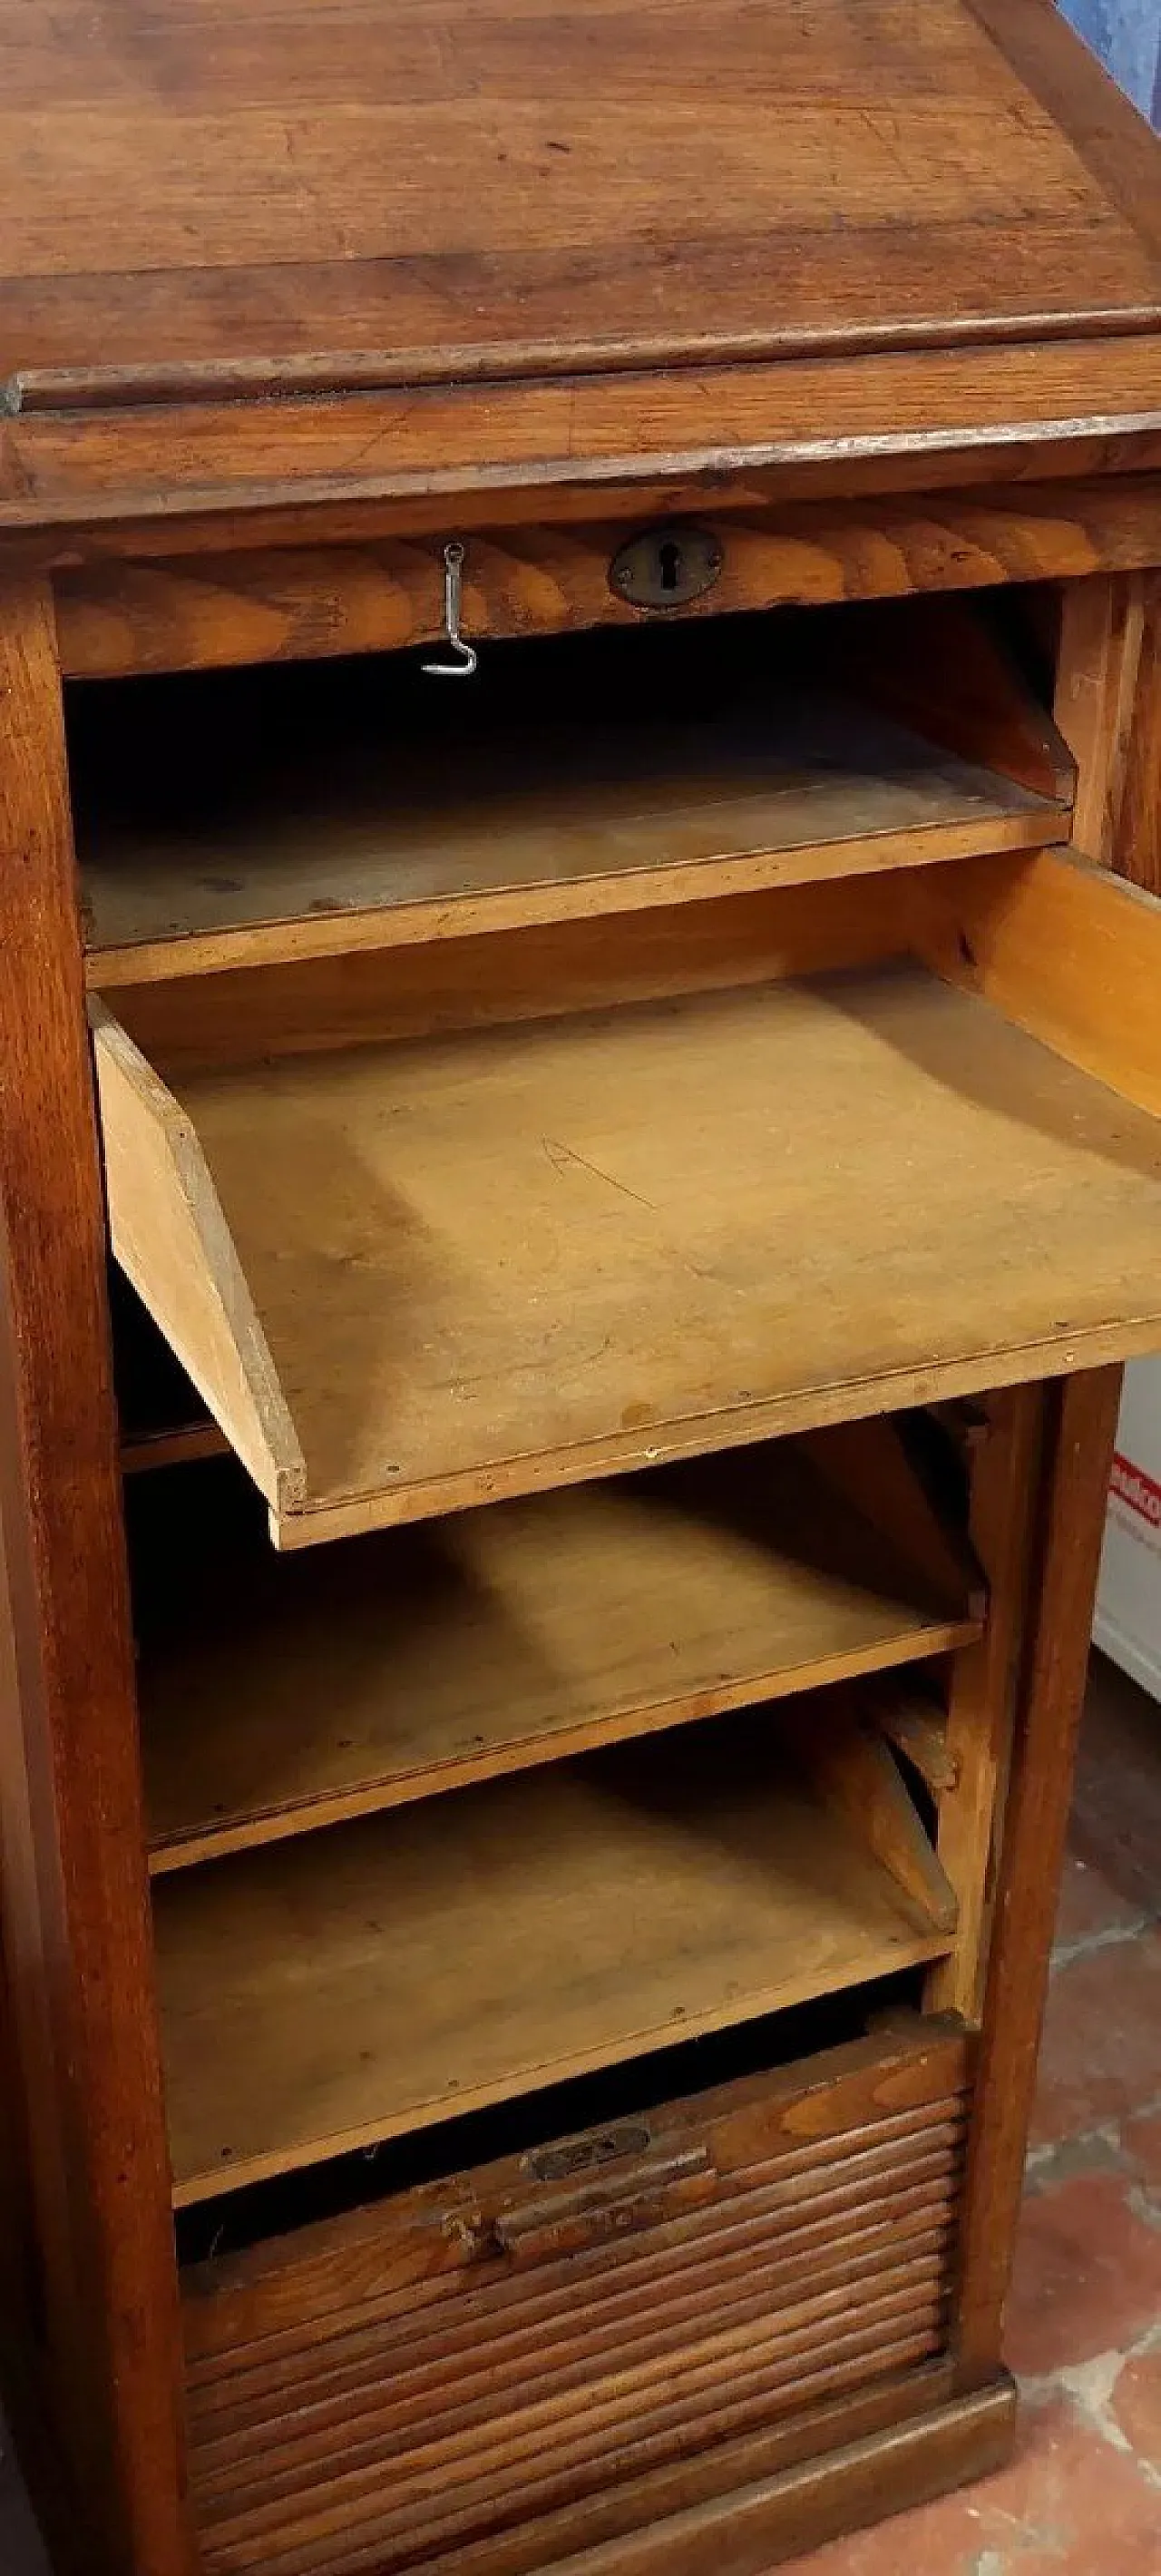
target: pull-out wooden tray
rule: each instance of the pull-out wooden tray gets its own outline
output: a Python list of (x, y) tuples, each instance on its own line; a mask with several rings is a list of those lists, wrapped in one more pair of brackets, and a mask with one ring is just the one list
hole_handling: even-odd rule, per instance
[(884, 1976), (948, 1951), (957, 1909), (887, 1748), (869, 1734), (848, 1685), (774, 1711), (724, 1719), (509, 1777), (161, 1878), (153, 1891), (176, 2202), (181, 2205), (684, 2039)]
[(278, 1543), (293, 1546), (870, 1412), (1113, 1359), (1153, 1345), (1161, 1322), (1161, 1141), (1155, 998), (1161, 958), (1161, 909), (1067, 858), (1050, 854), (912, 871), (698, 907), (699, 938), (683, 913), (588, 925), (142, 988), (125, 997), (123, 1024), (93, 1004), (113, 1249), (269, 1502)]
[(76, 821), (93, 985), (103, 990), (260, 960), (279, 961), (702, 899), (732, 891), (1040, 845), (1066, 836), (1075, 779), (1068, 752), (977, 608), (935, 600), (817, 613), (707, 621), (494, 649), (469, 692), (442, 690), (401, 657), (138, 684), (79, 701), (72, 726)]
[(153, 1868), (157, 1873), (649, 1731), (951, 1650), (981, 1634), (984, 1590), (964, 1543), (940, 1525), (893, 1422), (879, 1420), (484, 1509), (283, 1559), (268, 1548), (260, 1502), (235, 1462), (155, 1481), (132, 1509), (140, 1707)]

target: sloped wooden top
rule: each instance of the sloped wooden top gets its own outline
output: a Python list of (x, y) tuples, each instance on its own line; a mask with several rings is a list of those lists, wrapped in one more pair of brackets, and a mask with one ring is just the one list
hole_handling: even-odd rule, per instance
[(9, 409), (97, 401), (127, 390), (210, 395), (256, 387), (372, 384), (772, 356), (1136, 331), (1161, 316), (1161, 219), (1144, 134), (1044, 0), (563, 0), (164, 0), (22, 1), (0, 17), (0, 360)]
[(146, 521), (305, 505), (414, 507), (444, 496), (601, 485), (688, 499), (759, 474), (778, 493), (925, 482), (1033, 473), (1057, 451), (1090, 472), (1155, 461), (1161, 429), (1161, 147), (1046, 0), (563, 0), (176, 0), (15, 0), (0, 12), (0, 532), (103, 527), (105, 544), (133, 544)]

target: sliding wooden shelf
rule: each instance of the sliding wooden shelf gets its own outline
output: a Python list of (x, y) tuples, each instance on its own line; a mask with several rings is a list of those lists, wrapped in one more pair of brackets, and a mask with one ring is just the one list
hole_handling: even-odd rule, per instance
[[(176, 1071), (169, 1089), (102, 1004), (94, 1005), (113, 1246), (270, 1505), (277, 1543), (290, 1547), (771, 1435), (1127, 1355), (1154, 1342), (1161, 1319), (1161, 1128), (974, 995), (913, 964), (886, 962), (856, 971), (404, 1042), (346, 1044), (254, 1064)], [(1099, 1005), (1106, 1055), (1124, 1022), (1092, 928), (1077, 955), (1075, 1016)], [(1135, 908), (1061, 859), (1040, 859), (1052, 902), (1075, 872), (1087, 906)], [(1005, 876), (987, 882), (997, 918), (1007, 918), (1016, 895)], [(769, 896), (768, 949), (790, 895)], [(1114, 963), (1125, 928), (1098, 913)], [(247, 1042), (228, 1014), (227, 1045)]]
[(229, 1443), (216, 1423), (208, 1419), (194, 1419), (168, 1428), (132, 1434), (122, 1439), (120, 1463), (123, 1475), (131, 1476), (174, 1465), (189, 1464), (221, 1456), (229, 1452)]
[(839, 612), (838, 627), (798, 618), (730, 621), (494, 651), (469, 695), (443, 693), (398, 658), (307, 674), (260, 670), (104, 693), (79, 722), (77, 822), (92, 982), (101, 990), (261, 960), (285, 960), (659, 905), (751, 888), (1041, 845), (1067, 836), (1073, 778), (1067, 753), (970, 607), (910, 602), (906, 624), (883, 610)]
[(108, 1265), (113, 1354), (122, 1470), (127, 1475), (169, 1464), (218, 1454), (226, 1444), (218, 1425), (205, 1415), (196, 1393), (170, 1348), (117, 1264)]
[(966, 1550), (937, 1523), (892, 1423), (882, 1420), (483, 1510), (287, 1560), (270, 1551), (257, 1500), (235, 1466), (151, 1490), (134, 1531), (141, 1717), (153, 1870), (158, 1873), (633, 1735), (957, 1647), (981, 1634), (984, 1592)]
[[(934, 1899), (942, 1921), (873, 1854), (859, 1824), (809, 1775), (811, 1735), (826, 1736), (830, 1695), (819, 1696), (787, 1750), (776, 1711), (726, 1720), (504, 1779), (158, 1880), (154, 1898), (176, 2204), (185, 2204), (678, 2040), (857, 1984), (947, 1952), (955, 1909)], [(840, 1692), (834, 1728), (851, 1723)]]

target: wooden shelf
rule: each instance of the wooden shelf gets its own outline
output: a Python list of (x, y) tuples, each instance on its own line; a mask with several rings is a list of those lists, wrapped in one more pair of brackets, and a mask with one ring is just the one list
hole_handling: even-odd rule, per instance
[[(776, 1717), (760, 1712), (531, 1772), (160, 1880), (154, 1890), (175, 2199), (179, 2206), (666, 2044), (887, 1974), (946, 1952), (950, 1936), (863, 1843), (857, 1827), (780, 1744)], [(826, 1730), (827, 1701), (812, 1702), (812, 1726)]]
[[(76, 726), (77, 824), (92, 981), (100, 990), (263, 960), (287, 960), (656, 905), (769, 885), (1042, 845), (1066, 835), (1072, 782), (1067, 757), (968, 607), (912, 601), (905, 623), (888, 611), (837, 611), (837, 627), (800, 616), (652, 629), (493, 652), (470, 693), (439, 691), (410, 664), (374, 662), (301, 672), (242, 672), (147, 686), (147, 698), (108, 691)], [(961, 694), (958, 708), (941, 707), (929, 681), (941, 658)], [(927, 654), (926, 691), (907, 666)], [(121, 742), (127, 705), (132, 717), (131, 752)]]
[(207, 1419), (197, 1395), (169, 1346), (118, 1265), (108, 1264), (108, 1279), (122, 1471), (128, 1475), (181, 1460), (214, 1455), (227, 1445), (217, 1424)]
[[(1112, 1358), (1152, 1345), (1161, 1316), (1161, 1134), (1155, 1122), (976, 999), (916, 966), (894, 965), (405, 1043), (365, 1043), (253, 1065), (177, 1073), (168, 1090), (115, 1021), (95, 1005), (111, 1224), (117, 1254), (270, 1503), (278, 1544), (295, 1545)], [(1096, 902), (1125, 907), (1118, 889), (1101, 887)]]
[(188, 1464), (219, 1457), (229, 1452), (229, 1442), (213, 1420), (195, 1419), (169, 1428), (129, 1435), (122, 1439), (120, 1454), (121, 1472), (131, 1476), (170, 1466)]
[(161, 1872), (626, 1737), (953, 1648), (980, 1634), (983, 1600), (975, 1567), (936, 1521), (888, 1420), (490, 1508), (286, 1560), (271, 1553), (257, 1500), (235, 1466), (152, 1490), (131, 1523), (139, 1640), (139, 1691), (153, 1870)]

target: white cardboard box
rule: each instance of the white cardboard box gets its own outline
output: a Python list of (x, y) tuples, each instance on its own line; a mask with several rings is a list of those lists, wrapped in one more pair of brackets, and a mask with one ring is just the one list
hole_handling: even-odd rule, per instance
[(1101, 1564), (1094, 1634), (1096, 1643), (1151, 1694), (1161, 1701), (1161, 1359), (1132, 1362), (1126, 1372)]

